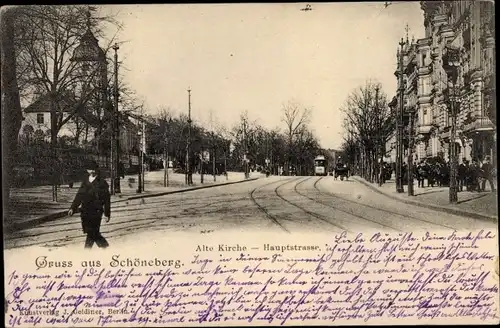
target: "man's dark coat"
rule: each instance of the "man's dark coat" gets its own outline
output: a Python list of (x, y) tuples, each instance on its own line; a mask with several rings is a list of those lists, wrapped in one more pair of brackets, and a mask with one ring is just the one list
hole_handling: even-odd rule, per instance
[(103, 213), (106, 217), (110, 217), (110, 199), (109, 186), (107, 182), (98, 175), (95, 180), (91, 182), (86, 178), (82, 183), (70, 208), (75, 212), (81, 204), (81, 213), (83, 232), (87, 233), (90, 231), (99, 231)]

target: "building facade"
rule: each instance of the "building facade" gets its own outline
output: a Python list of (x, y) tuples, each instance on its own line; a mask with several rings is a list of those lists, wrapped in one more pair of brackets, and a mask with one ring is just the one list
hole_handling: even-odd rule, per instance
[[(23, 110), (23, 119), (19, 133), (21, 138), (29, 139), (34, 138), (44, 139), (46, 141), (50, 141), (51, 122), (50, 103), (49, 96), (45, 95), (39, 98)], [(75, 137), (76, 126), (72, 120), (70, 120), (60, 128), (58, 132), (58, 137), (66, 136), (67, 137)], [(59, 102), (60, 106), (60, 110), (62, 113), (62, 120), (66, 120), (71, 113), (70, 101), (63, 97)]]
[[(449, 156), (450, 144), (455, 143), (459, 153), (459, 161), (475, 159), (482, 160), (489, 157), (492, 161), (496, 161), (496, 122), (495, 75), (494, 12), (493, 3), (488, 1), (422, 1), (421, 5), (424, 15), (425, 38), (416, 41), (415, 60), (417, 71), (417, 113), (416, 132), (417, 138), (416, 153), (419, 158), (440, 156), (447, 160)], [(461, 55), (457, 83), (453, 86), (448, 81), (447, 75), (443, 68), (443, 56), (446, 45), (459, 49)], [(454, 141), (450, 140), (450, 129), (451, 125), (449, 91), (453, 87), (455, 87), (457, 115), (457, 136)], [(410, 52), (407, 56), (408, 60), (414, 55)], [(412, 81), (410, 72), (408, 83)]]
[[(42, 96), (23, 110), (23, 121), (19, 132), (21, 140), (27, 140), (39, 139), (49, 142), (51, 137), (51, 116), (49, 98), (48, 96)], [(58, 137), (67, 137), (73, 140), (79, 134), (78, 142), (75, 146), (95, 145), (97, 139), (96, 134), (97, 128), (91, 124), (85, 122), (86, 117), (74, 115), (71, 103), (71, 100), (65, 100), (64, 98), (58, 102), (62, 112), (62, 120), (68, 119), (66, 123), (62, 125), (58, 132)], [(121, 155), (126, 158), (136, 156), (139, 149), (140, 136), (137, 135), (140, 127), (133, 123), (127, 115), (120, 114), (119, 125), (119, 142)]]
[[(457, 147), (459, 161), (476, 159), (481, 161), (488, 158), (496, 162), (496, 105), (494, 23), (494, 12), (493, 3), (486, 1), (421, 1), (421, 8), (424, 14), (425, 37), (416, 41), (409, 41), (407, 36), (402, 49), (398, 49), (398, 68), (394, 75), (399, 78), (399, 56), (403, 56), (404, 106), (404, 116), (405, 136), (404, 140), (405, 162), (408, 151), (409, 113), (414, 110), (414, 161), (439, 157), (445, 160), (449, 160), (450, 143)], [(443, 58), (446, 46), (458, 49), (460, 53), (460, 65), (458, 69), (458, 78), (455, 85), (451, 85), (443, 66)], [(455, 105), (457, 109), (457, 135), (454, 141), (450, 140), (451, 117), (449, 93), (453, 87), (456, 97)], [(399, 106), (399, 91), (389, 106)], [(387, 144), (388, 149), (394, 149), (395, 138)], [(395, 156), (395, 151), (391, 150), (391, 158)]]
[[(386, 143), (386, 153), (384, 159), (385, 162), (390, 163), (396, 163), (397, 157), (397, 137), (395, 132), (391, 137)], [(394, 96), (390, 102), (389, 101), (388, 105), (391, 109), (391, 112), (397, 112), (398, 101), (396, 96)]]

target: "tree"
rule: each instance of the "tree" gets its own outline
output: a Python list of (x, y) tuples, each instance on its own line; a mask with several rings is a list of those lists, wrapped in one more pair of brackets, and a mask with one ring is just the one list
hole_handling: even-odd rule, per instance
[(283, 114), (282, 120), (286, 126), (286, 133), (288, 144), (288, 163), (285, 168), (285, 171), (288, 172), (289, 167), (292, 161), (292, 156), (293, 144), (294, 138), (302, 127), (308, 124), (310, 120), (311, 110), (303, 106), (299, 103), (295, 101), (291, 100), (286, 104), (284, 104), (282, 108)]
[(279, 129), (275, 129), (268, 132), (269, 144), (269, 155), (270, 163), (272, 167), (272, 173), (278, 174), (278, 167), (286, 162), (287, 156), (287, 144), (286, 137), (281, 133)]
[(312, 131), (308, 129), (306, 125), (303, 125), (296, 133), (296, 140), (294, 144), (295, 156), (294, 156), (296, 160), (295, 164), (297, 168), (297, 173), (300, 175), (306, 175), (312, 173), (314, 168), (313, 160), (316, 156), (321, 154), (325, 155), (320, 147), (319, 143), (317, 139), (314, 135)]
[[(51, 144), (54, 160), (56, 160), (57, 136), (60, 129), (77, 114), (84, 116), (87, 103), (98, 100), (99, 105), (91, 107), (105, 112), (103, 104), (107, 101), (104, 86), (107, 76), (105, 52), (96, 45), (97, 54), (82, 53), (86, 56), (96, 56), (101, 58), (101, 64), (91, 67), (87, 61), (81, 62), (71, 60), (77, 47), (86, 40), (90, 44), (98, 42), (93, 35), (101, 36), (103, 23), (110, 23), (118, 25), (111, 17), (100, 17), (91, 19), (89, 9), (96, 8), (84, 6), (64, 6), (48, 5), (46, 6), (25, 6), (18, 16), (17, 60), (21, 69), (16, 72), (20, 78), (23, 94), (46, 95), (50, 98), (51, 126)], [(61, 108), (64, 99), (70, 98), (73, 105), (69, 110)], [(57, 173), (54, 169), (53, 175), (54, 183), (53, 196), (56, 201), (57, 195), (55, 186)], [(110, 48), (111, 41), (106, 49)]]
[(365, 85), (353, 91), (349, 96), (342, 110), (345, 115), (343, 126), (345, 134), (343, 150), (351, 153), (346, 155), (352, 162), (355, 157), (359, 156), (360, 174), (366, 179), (371, 182), (380, 177), (381, 162), (386, 154), (385, 145), (392, 136), (395, 130), (395, 125), (396, 115), (391, 110), (387, 102), (387, 96), (382, 90), (381, 85), (377, 82), (368, 81)]
[(14, 38), (15, 34), (15, 18), (19, 12), (19, 7), (3, 7), (1, 13), (0, 24), (1, 74), (1, 90), (2, 94), (1, 98), (2, 116), (2, 169), (3, 167), (2, 181), (4, 186), (3, 191), (2, 203), (4, 207), (4, 213), (7, 213), (9, 206), (9, 197), (13, 171), (14, 159), (17, 150), (18, 140), (18, 133), (20, 129), (22, 120), (22, 116), (19, 91), (16, 73), (16, 60)]
[(232, 153), (231, 160), (232, 165), (240, 170), (246, 170), (244, 159), (246, 157), (249, 162), (255, 162), (255, 153), (256, 155), (255, 147), (254, 134), (257, 129), (257, 125), (255, 121), (250, 121), (248, 111), (244, 111), (240, 116), (240, 121), (233, 126), (231, 133), (234, 149)]

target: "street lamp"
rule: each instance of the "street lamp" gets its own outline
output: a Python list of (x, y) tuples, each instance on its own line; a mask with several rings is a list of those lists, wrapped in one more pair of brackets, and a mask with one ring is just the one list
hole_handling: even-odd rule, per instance
[(142, 191), (142, 176), (143, 162), (141, 145), (142, 137), (142, 133), (140, 130), (137, 132), (138, 138), (139, 136), (138, 159), (139, 163), (138, 164), (139, 168), (138, 175), (138, 186), (137, 193), (141, 193)]
[(165, 147), (164, 145), (165, 150), (165, 154), (164, 155), (165, 159), (164, 170), (164, 187), (168, 187), (169, 185), (169, 177), (168, 173), (169, 163), (169, 151), (168, 153), (169, 147), (169, 129), (172, 123), (171, 117), (168, 121), (168, 125), (165, 121), (165, 130), (164, 141)]
[(190, 165), (191, 137), (192, 122), (191, 117), (191, 90), (190, 88), (186, 91), (188, 91), (188, 137), (186, 151), (186, 177), (185, 181), (187, 185), (191, 185), (193, 183), (192, 180), (192, 174)]
[(216, 181), (216, 155), (217, 149), (215, 141), (215, 134), (212, 130), (211, 132), (212, 152), (212, 161), (213, 179), (215, 183)]
[(224, 148), (224, 174), (226, 178), (226, 180), (228, 180), (227, 169), (227, 156), (228, 152), (231, 153), (230, 149), (231, 147), (231, 143), (232, 142), (228, 141), (226, 146)]
[(396, 189), (398, 193), (403, 193), (404, 191), (402, 171), (403, 163), (403, 126), (404, 104), (404, 93), (403, 66), (404, 46), (405, 44), (402, 38), (399, 44), (401, 49), (398, 52), (399, 68), (398, 75), (399, 79), (398, 92), (398, 103), (397, 126), (397, 140), (396, 163)]
[(196, 138), (196, 140), (199, 144), (200, 153), (199, 156), (199, 161), (200, 179), (200, 183), (203, 184), (204, 182), (204, 154), (203, 139), (204, 141), (203, 135), (200, 135), (200, 136)]
[(443, 61), (443, 68), (447, 74), (448, 82), (447, 95), (445, 95), (450, 104), (451, 123), (450, 138), (450, 173), (449, 200), (451, 204), (456, 204), (458, 200), (457, 172), (458, 162), (458, 156), (455, 142), (456, 136), (457, 115), (456, 100), (456, 86), (458, 77), (458, 73), (460, 65), (460, 54), (459, 49), (447, 45), (444, 50), (442, 59)]
[(119, 48), (118, 44), (117, 43), (111, 48), (115, 51), (114, 60), (115, 60), (114, 71), (115, 76), (114, 83), (114, 117), (112, 126), (114, 127), (113, 132), (113, 139), (114, 150), (115, 162), (114, 171), (112, 176), (114, 176), (113, 187), (112, 189), (114, 193), (121, 193), (119, 168), (120, 166), (119, 141), (120, 137), (119, 130), (119, 116), (118, 101), (119, 97), (118, 86), (118, 56), (117, 52)]
[(408, 137), (409, 141), (408, 152), (408, 164), (407, 168), (408, 184), (408, 196), (414, 196), (414, 171), (413, 160), (414, 136), (414, 131), (415, 109), (414, 104), (411, 104), (408, 109), (409, 113), (409, 122)]

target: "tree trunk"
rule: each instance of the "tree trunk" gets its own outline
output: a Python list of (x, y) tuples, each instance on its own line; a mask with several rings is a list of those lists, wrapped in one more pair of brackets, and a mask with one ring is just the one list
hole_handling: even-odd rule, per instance
[(4, 213), (8, 213), (9, 199), (10, 190), (12, 182), (12, 174), (18, 142), (18, 136), (22, 121), (22, 114), (19, 91), (16, 75), (16, 61), (14, 41), (14, 24), (17, 8), (5, 8), (2, 12), (0, 33), (1, 37), (0, 45), (1, 53), (1, 87), (2, 95), (1, 99), (2, 115), (2, 162), (3, 172), (2, 177), (3, 183), (3, 191), (2, 204), (4, 209)]
[(384, 147), (385, 146), (381, 145), (380, 152), (379, 173), (379, 185), (381, 186), (383, 182), (384, 179), (383, 174), (384, 176), (383, 167), (384, 152)]
[(87, 145), (88, 141), (89, 127), (89, 124), (87, 123), (85, 123), (85, 142)]
[(368, 176), (369, 178), (368, 180), (371, 184), (373, 181), (373, 158), (372, 160), (373, 154), (371, 150), (369, 150), (367, 155), (368, 167)]
[(55, 96), (55, 90), (52, 90), (50, 97), (50, 108), (51, 122), (50, 135), (51, 137), (50, 142), (50, 146), (52, 154), (52, 164), (51, 171), (52, 189), (53, 201), (57, 202), (58, 176), (59, 172), (58, 167), (57, 140), (57, 117), (55, 99), (54, 94)]
[(372, 179), (371, 183), (375, 183), (377, 182), (376, 175), (376, 170), (377, 166), (376, 161), (376, 151), (374, 150), (372, 150), (370, 159), (372, 171), (371, 173)]

